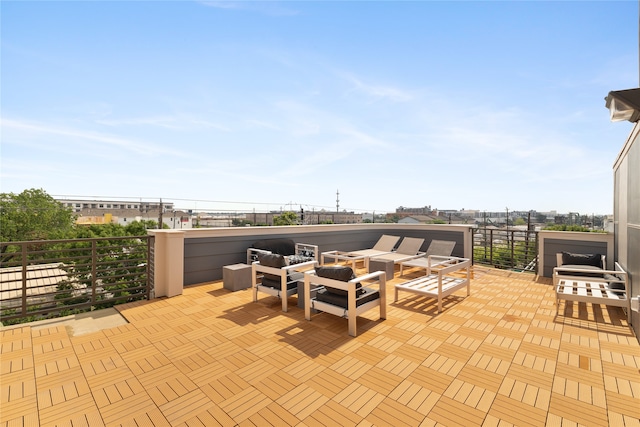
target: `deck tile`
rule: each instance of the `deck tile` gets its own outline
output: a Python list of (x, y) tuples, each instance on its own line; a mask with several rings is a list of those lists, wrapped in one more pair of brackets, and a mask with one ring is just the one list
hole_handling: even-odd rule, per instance
[[(253, 304), (251, 291), (228, 292), (219, 281), (185, 288), (182, 296), (130, 303), (116, 307), (130, 323), (80, 336), (70, 336), (68, 328), (46, 324), (0, 328), (0, 427), (42, 425), (106, 426), (116, 425), (181, 426), (371, 426), (375, 425), (470, 426), (530, 426), (613, 425), (640, 427), (640, 347), (620, 308), (568, 303), (556, 317), (553, 290), (548, 279), (475, 267), (471, 296), (447, 298), (441, 314), (432, 299), (408, 297), (388, 305), (387, 320), (380, 320), (375, 309), (358, 318), (358, 337), (348, 336), (346, 319), (324, 313), (316, 314), (310, 323), (291, 297), (289, 313), (282, 313), (279, 299), (266, 296)], [(388, 296), (393, 294), (393, 284), (406, 279), (396, 278), (388, 282)]]

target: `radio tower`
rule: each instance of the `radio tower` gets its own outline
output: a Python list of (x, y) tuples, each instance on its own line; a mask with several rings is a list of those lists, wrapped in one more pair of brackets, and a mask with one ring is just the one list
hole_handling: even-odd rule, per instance
[(340, 212), (339, 211), (339, 190), (337, 190), (336, 193), (336, 213)]

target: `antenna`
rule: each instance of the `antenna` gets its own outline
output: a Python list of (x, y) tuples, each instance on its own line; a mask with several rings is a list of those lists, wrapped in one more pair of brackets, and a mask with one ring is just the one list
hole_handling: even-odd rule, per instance
[(336, 213), (339, 212), (339, 190), (337, 190), (336, 193)]

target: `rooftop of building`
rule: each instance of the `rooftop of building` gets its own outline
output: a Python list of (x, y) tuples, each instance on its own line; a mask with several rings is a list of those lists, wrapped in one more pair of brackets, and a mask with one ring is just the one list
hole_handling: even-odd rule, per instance
[(378, 310), (370, 310), (358, 318), (358, 336), (354, 338), (347, 334), (347, 320), (324, 313), (315, 314), (309, 322), (293, 300), (287, 313), (283, 313), (278, 298), (262, 295), (254, 304), (250, 289), (230, 293), (220, 281), (186, 287), (182, 295), (116, 306), (125, 322), (82, 332), (71, 323), (30, 324), (2, 328), (2, 425), (153, 425), (157, 426), (234, 425), (447, 425), (513, 425), (524, 426), (569, 425), (640, 425), (640, 347), (620, 308), (564, 302), (557, 317), (551, 280), (475, 266), (470, 296), (463, 298), (464, 293), (445, 299), (445, 310), (438, 315), (435, 301), (410, 295), (392, 303), (393, 285), (406, 278), (397, 277), (388, 283), (388, 319), (380, 321)]

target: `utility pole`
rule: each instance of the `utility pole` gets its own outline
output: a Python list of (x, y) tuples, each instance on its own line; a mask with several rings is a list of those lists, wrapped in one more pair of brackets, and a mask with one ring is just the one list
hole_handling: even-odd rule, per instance
[(161, 197), (160, 199), (159, 210), (159, 214), (158, 229), (162, 229), (163, 219), (163, 205)]
[(336, 213), (339, 212), (339, 190), (337, 190), (336, 193)]

